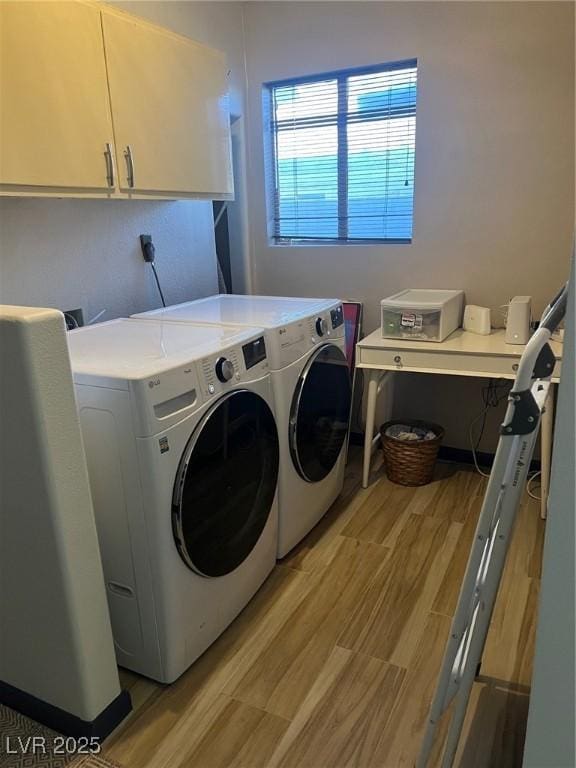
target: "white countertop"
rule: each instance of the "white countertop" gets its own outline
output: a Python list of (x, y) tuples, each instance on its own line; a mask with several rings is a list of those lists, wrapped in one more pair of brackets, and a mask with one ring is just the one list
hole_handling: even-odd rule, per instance
[[(357, 367), (375, 370), (404, 371), (447, 374), (464, 376), (481, 377), (515, 378), (519, 360), (524, 350), (525, 345), (514, 345), (505, 343), (505, 329), (497, 329), (485, 336), (457, 329), (444, 342), (420, 341), (401, 339), (382, 338), (381, 329), (377, 329), (357, 343)], [(557, 360), (552, 379), (556, 383), (559, 379), (563, 345), (559, 342), (551, 342), (551, 347)]]
[[(424, 341), (418, 341), (407, 339), (401, 339), (383, 338), (379, 328), (358, 342), (358, 347), (372, 349), (384, 349), (398, 351), (422, 351), (431, 352), (436, 351), (445, 353), (520, 357), (524, 349), (524, 345), (505, 344), (505, 329), (494, 329), (490, 335), (481, 335), (458, 329), (442, 342)], [(563, 346), (561, 342), (552, 341), (550, 345), (557, 359), (561, 360)]]

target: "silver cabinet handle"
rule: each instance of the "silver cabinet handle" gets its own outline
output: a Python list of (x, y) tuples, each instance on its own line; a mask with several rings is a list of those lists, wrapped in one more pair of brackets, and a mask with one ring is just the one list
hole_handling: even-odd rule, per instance
[(114, 177), (114, 164), (111, 144), (106, 142), (104, 155), (106, 163), (106, 170), (107, 180), (109, 187), (114, 187), (115, 180)]
[(134, 187), (134, 165), (132, 151), (131, 146), (127, 144), (124, 154), (126, 162), (127, 170), (127, 182), (129, 187), (132, 188)]

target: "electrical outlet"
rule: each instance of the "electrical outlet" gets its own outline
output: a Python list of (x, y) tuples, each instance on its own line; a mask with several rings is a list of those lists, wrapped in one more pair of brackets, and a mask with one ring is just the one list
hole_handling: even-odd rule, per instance
[(155, 249), (151, 235), (141, 234), (140, 237), (140, 241), (142, 252), (143, 257), (146, 263), (154, 263)]
[(63, 313), (65, 318), (67, 330), (71, 330), (75, 328), (82, 327), (84, 324), (84, 319), (82, 307), (77, 309), (69, 310), (65, 310)]

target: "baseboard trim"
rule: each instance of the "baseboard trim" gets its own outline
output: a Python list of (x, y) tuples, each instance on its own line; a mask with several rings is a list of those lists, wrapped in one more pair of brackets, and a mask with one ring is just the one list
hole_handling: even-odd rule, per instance
[[(471, 450), (467, 449), (454, 448), (449, 446), (440, 446), (438, 458), (442, 461), (474, 465), (474, 460), (473, 455)], [(476, 452), (478, 464), (482, 467), (491, 467), (494, 459), (494, 454), (490, 452)], [(351, 432), (349, 436), (349, 444), (357, 446), (363, 446), (364, 442), (364, 434), (357, 432)], [(540, 461), (533, 459), (531, 463), (530, 471), (540, 471), (541, 468)]]
[(364, 434), (357, 432), (349, 432), (349, 444), (359, 446), (363, 446), (364, 442)]
[[(474, 459), (472, 451), (468, 449), (455, 448), (448, 446), (440, 446), (439, 452), (438, 456), (439, 460), (457, 463), (468, 464), (474, 464)], [(476, 452), (477, 461), (480, 467), (489, 468), (493, 465), (494, 454), (490, 452)], [(540, 461), (532, 459), (530, 471), (541, 471)]]
[(132, 704), (129, 692), (124, 689), (93, 721), (86, 721), (76, 716), (7, 683), (0, 681), (0, 703), (66, 736), (105, 739), (132, 710)]

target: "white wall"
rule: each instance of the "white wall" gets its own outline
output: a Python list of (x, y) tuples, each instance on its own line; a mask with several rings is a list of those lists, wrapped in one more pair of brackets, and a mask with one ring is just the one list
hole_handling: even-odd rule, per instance
[[(538, 312), (566, 276), (574, 206), (574, 22), (571, 2), (464, 3), (426, 2), (168, 2), (143, 0), (113, 4), (225, 51), (228, 55), (234, 128), (236, 200), (230, 210), (233, 287), (238, 292), (349, 296), (365, 302), (366, 332), (376, 328), (378, 299), (407, 286), (464, 287), (470, 302), (496, 307), (515, 294), (531, 294)], [(406, 246), (273, 247), (267, 243), (261, 116), (261, 84), (267, 80), (414, 57), (419, 59), (414, 242)], [(158, 267), (169, 303), (216, 291), (216, 276), (209, 202), (140, 202), (1, 199), (0, 204), (0, 301), (69, 308), (84, 307), (89, 318), (106, 306), (108, 319), (158, 304), (153, 281), (139, 254), (138, 234), (151, 232), (157, 244)], [(397, 390), (396, 412), (431, 418), (447, 426), (446, 444), (467, 447), (467, 422), (480, 408), (479, 383), (438, 377), (403, 377)], [(480, 448), (493, 448), (490, 438)]]
[(0, 303), (73, 309), (82, 306), (87, 321), (103, 309), (107, 310), (102, 320), (126, 315), (159, 305), (160, 301), (150, 268), (142, 259), (138, 235), (142, 233), (152, 234), (156, 247), (156, 264), (167, 303), (181, 301), (215, 292), (217, 284), (211, 202), (154, 202), (73, 200), (5, 199), (0, 202)]
[[(84, 308), (87, 320), (106, 307), (104, 320), (157, 306), (159, 299), (150, 270), (141, 259), (138, 234), (151, 233), (156, 245), (157, 266), (167, 301), (171, 303), (215, 293), (217, 283), (211, 203), (200, 201), (167, 202), (21, 199), (1, 198), (0, 203), (0, 303), (58, 307), (62, 309)], [(117, 2), (123, 9), (226, 51), (231, 71), (231, 108), (236, 115), (243, 115), (244, 60), (242, 32), (242, 8), (238, 3), (182, 2)], [(234, 264), (237, 285), (243, 284), (246, 254), (241, 237), (237, 237)], [(241, 220), (246, 214), (242, 207), (235, 217)]]
[(548, 518), (546, 526), (533, 678), (523, 764), (527, 768), (570, 768), (576, 764), (575, 702), (576, 650), (575, 616), (576, 580), (575, 536), (576, 478), (575, 444), (576, 440), (575, 349), (575, 311), (576, 305), (575, 282), (575, 265), (573, 260), (570, 293), (567, 312), (565, 348), (566, 352), (559, 389)]
[[(378, 325), (378, 300), (406, 287), (464, 288), (469, 302), (497, 308), (515, 294), (530, 294), (539, 313), (567, 276), (574, 213), (574, 12), (572, 3), (504, 2), (499, 3), (463, 2), (248, 2), (245, 13), (249, 116), (249, 190), (255, 288), (260, 293), (354, 297), (365, 302), (366, 332)], [(261, 86), (265, 81), (409, 58), (418, 57), (419, 72), (417, 118), (414, 236), (412, 245), (287, 247), (270, 245), (267, 241), (261, 115)], [(466, 424), (481, 407), (478, 382), (416, 377), (402, 380), (397, 407), (407, 415), (424, 415), (447, 426), (446, 444), (467, 447)]]

